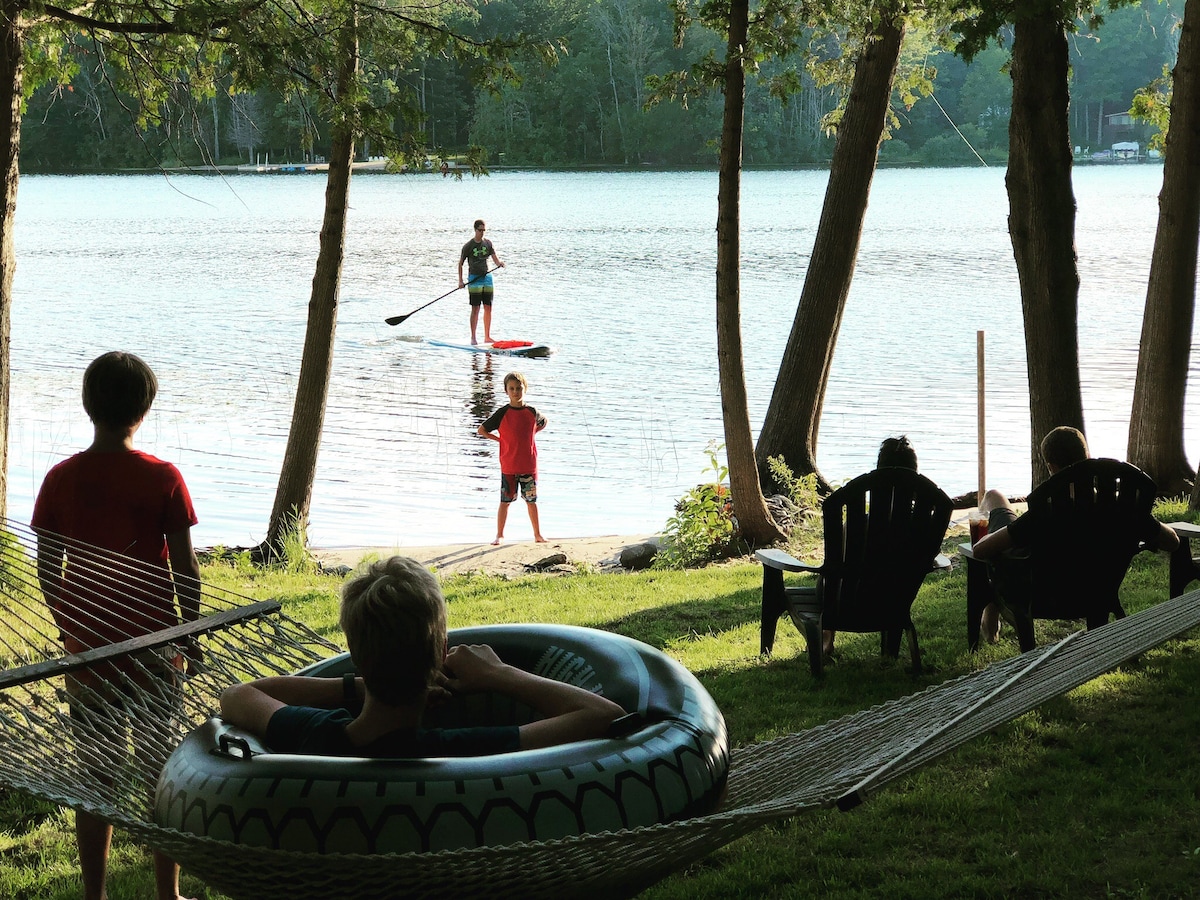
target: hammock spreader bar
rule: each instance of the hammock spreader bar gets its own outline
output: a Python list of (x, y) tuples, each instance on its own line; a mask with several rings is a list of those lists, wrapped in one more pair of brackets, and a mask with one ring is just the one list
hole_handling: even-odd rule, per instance
[(145, 635), (81, 652), (18, 667), (0, 672), (0, 690), (25, 684), (66, 673), (117, 657), (160, 647), (188, 638), (218, 631), (233, 624), (278, 613), (282, 607), (278, 601), (259, 601), (246, 606), (223, 611)]

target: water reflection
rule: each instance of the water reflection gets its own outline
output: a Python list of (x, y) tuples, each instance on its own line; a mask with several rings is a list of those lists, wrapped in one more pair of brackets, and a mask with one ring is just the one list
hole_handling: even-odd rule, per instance
[[(472, 353), (471, 358), (471, 373), (470, 396), (466, 404), (468, 415), (466, 425), (473, 432), (496, 410), (497, 404), (493, 373), (493, 356), (489, 353)], [(492, 441), (480, 440), (465, 450), (471, 456), (492, 458)]]

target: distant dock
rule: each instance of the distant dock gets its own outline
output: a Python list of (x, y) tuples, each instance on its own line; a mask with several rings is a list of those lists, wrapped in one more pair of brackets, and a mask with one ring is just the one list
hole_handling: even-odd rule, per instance
[[(227, 175), (250, 174), (279, 174), (283, 175), (321, 173), (327, 173), (329, 166), (328, 162), (323, 160), (311, 162), (284, 162), (276, 163), (264, 162), (249, 164), (196, 167), (179, 167), (166, 169), (173, 174), (218, 174)], [(465, 167), (448, 164), (444, 173), (439, 167), (427, 163), (424, 169), (404, 167), (399, 169), (390, 166), (387, 157), (375, 157), (368, 160), (352, 162), (352, 169), (356, 172), (373, 172), (380, 173), (402, 171), (422, 172), (430, 174), (449, 174), (458, 169), (468, 171)]]
[[(320, 161), (318, 162), (303, 162), (259, 163), (216, 167), (222, 174), (292, 174), (325, 173), (329, 168), (328, 162)], [(381, 157), (363, 161), (356, 161), (351, 164), (354, 171), (372, 171), (383, 172), (387, 170), (388, 160)]]

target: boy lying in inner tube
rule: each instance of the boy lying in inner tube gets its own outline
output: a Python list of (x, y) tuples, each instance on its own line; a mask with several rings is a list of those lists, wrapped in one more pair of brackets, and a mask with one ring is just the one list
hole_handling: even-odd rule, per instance
[[(531, 674), (503, 663), (488, 645), (459, 645), (447, 651), (446, 605), (436, 577), (414, 559), (396, 556), (373, 564), (344, 585), (339, 620), (359, 677), (330, 678), (299, 676), (269, 677), (227, 688), (221, 695), (221, 715), (226, 721), (258, 736), (276, 752), (318, 755), (387, 758), (465, 757), (527, 750), (604, 736), (609, 724), (626, 713), (619, 705), (588, 690)], [(539, 711), (545, 718), (523, 725), (426, 729), (420, 725), (427, 702), (446, 692), (490, 691), (504, 694)]]

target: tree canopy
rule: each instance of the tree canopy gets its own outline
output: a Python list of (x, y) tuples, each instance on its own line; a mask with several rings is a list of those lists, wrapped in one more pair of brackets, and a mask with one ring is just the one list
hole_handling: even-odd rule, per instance
[[(503, 63), (522, 83), (482, 88), (479, 78), (493, 61), (450, 52), (447, 46), (396, 44), (394, 65), (379, 67), (376, 91), (407, 98), (421, 113), (421, 122), (393, 130), (418, 134), (417, 143), (458, 155), (486, 146), (490, 163), (541, 166), (651, 165), (716, 167), (721, 111), (719, 96), (695, 97), (686, 110), (672, 103), (646, 108), (646, 78), (684, 69), (705, 49), (720, 51), (722, 38), (699, 24), (690, 25), (685, 48), (676, 48), (672, 7), (660, 0), (494, 0), (474, 14), (460, 6), (435, 5), (446, 13), (444, 27), (474, 42), (524, 34), (563, 49), (553, 69), (532, 57)], [(330, 129), (313, 99), (274, 80), (254, 79), (248, 66), (236, 83), (229, 77), (214, 77), (215, 58), (235, 37), (179, 44), (180, 68), (194, 87), (209, 82), (196, 105), (177, 89), (163, 96), (160, 121), (149, 121), (140, 135), (122, 127), (138, 109), (136, 85), (116, 76), (128, 65), (78, 27), (62, 43), (63, 26), (46, 21), (27, 38), (26, 80), (30, 89), (23, 136), (24, 171), (88, 171), (255, 161), (255, 157), (299, 161), (329, 154)], [(893, 108), (899, 121), (880, 151), (882, 164), (979, 164), (960, 131), (991, 165), (1003, 164), (1007, 152), (1009, 31), (1002, 25), (980, 40), (969, 63), (915, 28), (909, 30), (902, 67), (910, 57), (932, 72), (936, 103), (901, 103), (902, 73)], [(1112, 143), (1096, 133), (1107, 115), (1127, 111), (1135, 95), (1172, 60), (1183, 0), (1146, 1), (1073, 21), (1071, 137), (1073, 144), (1098, 149)], [(763, 60), (746, 88), (745, 165), (826, 164), (834, 151), (826, 119), (842, 99), (834, 84), (796, 56)], [(834, 66), (844, 50), (839, 40), (813, 33), (812, 56)], [(295, 61), (303, 47), (283, 37), (260, 63)], [(186, 6), (194, 22), (221, 13), (221, 3), (202, 0)], [(367, 136), (360, 151), (384, 152), (384, 146)], [(291, 74), (297, 87), (311, 72), (301, 66)], [(129, 46), (145, 56), (149, 36)], [(794, 85), (785, 104), (778, 88), (787, 82)], [(316, 18), (295, 23), (309, 29), (321, 26)], [(364, 49), (372, 56), (370, 33), (363, 33)], [(256, 21), (242, 16), (247, 33)]]

